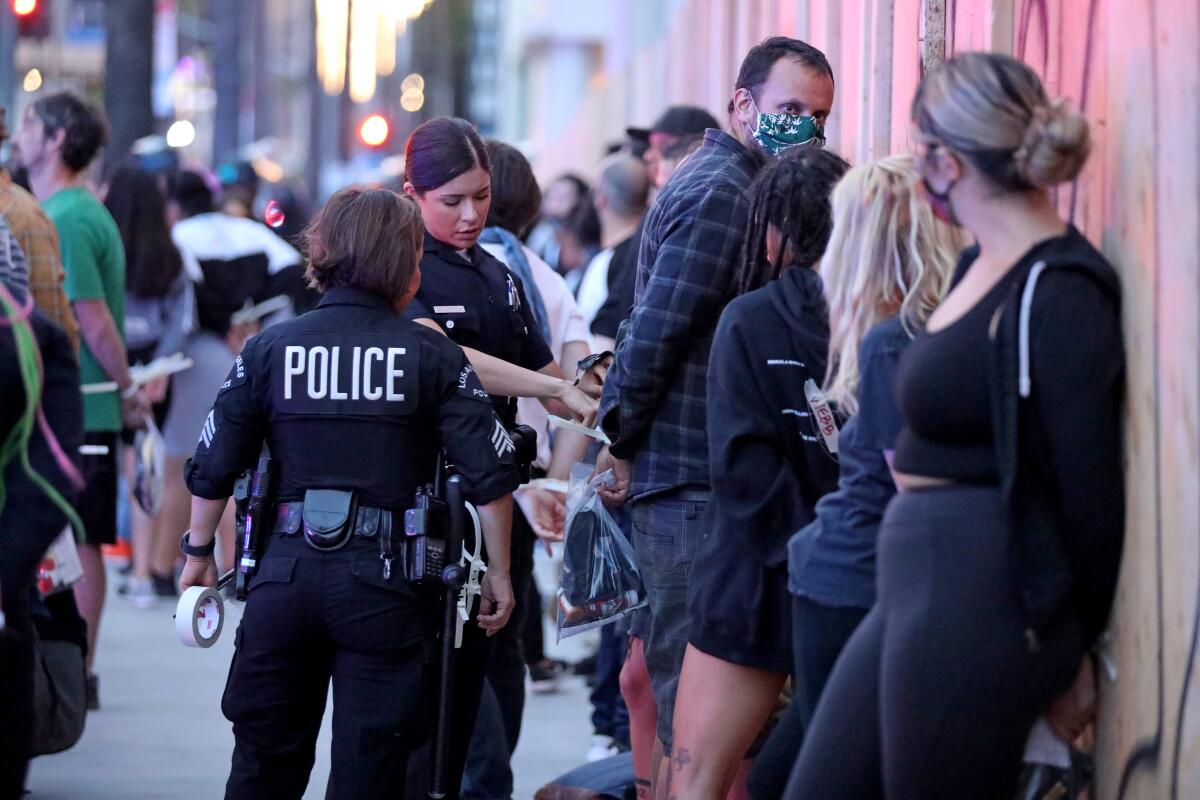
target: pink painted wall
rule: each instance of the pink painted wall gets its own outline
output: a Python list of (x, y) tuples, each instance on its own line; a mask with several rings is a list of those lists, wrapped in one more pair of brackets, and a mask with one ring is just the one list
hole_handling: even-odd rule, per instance
[[(1116, 263), (1125, 283), (1125, 324), (1130, 376), (1127, 429), (1128, 535), (1109, 652), (1117, 673), (1102, 680), (1102, 714), (1098, 746), (1099, 797), (1200, 799), (1200, 664), (1196, 665), (1200, 544), (1200, 4), (1196, 0), (683, 0), (664, 35), (623, 73), (607, 75), (602, 92), (620, 95), (615, 86), (638, 86), (642, 110), (685, 101), (704, 105), (722, 120), (739, 61), (748, 45), (774, 33), (798, 36), (825, 50), (836, 70), (839, 96), (830, 128), (831, 146), (855, 162), (909, 149), (908, 106), (926, 54), (923, 42), (944, 31), (947, 52), (992, 48), (1019, 56), (1041, 73), (1050, 94), (1066, 96), (1084, 110), (1093, 127), (1094, 153), (1078, 182), (1055, 193), (1059, 207)], [(628, 121), (598, 94), (585, 101), (585, 112), (562, 138), (540, 148), (539, 173), (549, 175), (568, 165), (588, 172), (602, 146), (628, 123), (649, 123), (654, 110)], [(945, 30), (925, 30), (937, 7), (944, 9)], [(645, 63), (662, 64), (662, 72), (646, 74)]]

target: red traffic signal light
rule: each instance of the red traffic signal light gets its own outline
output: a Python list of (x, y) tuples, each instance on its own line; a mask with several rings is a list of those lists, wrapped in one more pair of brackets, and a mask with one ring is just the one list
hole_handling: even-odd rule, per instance
[(372, 148), (380, 148), (386, 144), (390, 136), (390, 126), (386, 118), (379, 114), (372, 114), (363, 119), (358, 129), (358, 138), (365, 145)]
[(29, 38), (43, 38), (49, 35), (50, 29), (48, 7), (48, 0), (9, 0), (13, 14), (16, 18), (19, 36)]

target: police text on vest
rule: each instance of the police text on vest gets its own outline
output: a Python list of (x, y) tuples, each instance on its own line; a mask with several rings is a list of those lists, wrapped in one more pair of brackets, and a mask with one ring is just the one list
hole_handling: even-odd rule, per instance
[[(384, 400), (391, 402), (404, 402), (404, 393), (396, 391), (397, 382), (404, 377), (404, 370), (400, 367), (407, 350), (401, 347), (369, 347), (313, 346), (287, 345), (284, 356), (284, 399), (289, 400), (304, 391), (309, 399), (318, 400)], [(350, 368), (347, 376), (343, 359), (349, 359)], [(299, 385), (293, 386), (295, 379), (299, 379)]]

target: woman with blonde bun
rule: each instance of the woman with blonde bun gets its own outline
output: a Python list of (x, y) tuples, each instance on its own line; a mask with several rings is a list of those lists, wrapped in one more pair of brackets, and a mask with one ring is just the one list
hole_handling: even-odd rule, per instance
[(822, 694), (784, 797), (833, 799), (1011, 798), (1015, 789), (1030, 728), (1040, 716), (1063, 741), (1078, 737), (1094, 714), (1094, 673), (1085, 655), (1107, 624), (1120, 560), (1124, 520), (1120, 425), (1124, 372), (1118, 275), (1081, 234), (1058, 215), (1047, 188), (1078, 176), (1089, 150), (1087, 122), (1062, 101), (1050, 101), (1033, 70), (1006, 55), (974, 53), (951, 58), (923, 78), (913, 103), (919, 170), (934, 214), (973, 233), (977, 243), (962, 254), (951, 290), (899, 361), (895, 391), (905, 427), (897, 438), (892, 467), (900, 491), (887, 507), (878, 541), (877, 602), (847, 643)]
[(958, 252), (967, 241), (958, 230), (936, 219), (919, 191), (919, 179), (912, 156), (899, 154), (853, 168), (841, 179), (832, 195), (833, 230), (819, 269), (829, 313), (830, 340), (825, 395), (847, 418), (838, 436), (839, 488), (821, 498), (815, 509), (815, 518), (791, 538), (787, 546), (795, 690), (791, 703), (753, 765), (749, 786), (753, 798), (779, 797), (787, 782), (813, 711), (841, 650), (875, 600), (875, 550), (884, 509), (897, 490), (887, 462), (902, 423), (892, 387), (899, 358), (947, 291)]

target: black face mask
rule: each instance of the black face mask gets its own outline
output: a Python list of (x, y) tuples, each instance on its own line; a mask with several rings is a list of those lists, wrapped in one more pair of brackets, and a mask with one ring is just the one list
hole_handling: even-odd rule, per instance
[(954, 213), (949, 194), (954, 185), (952, 182), (945, 192), (938, 193), (930, 184), (928, 178), (922, 177), (922, 184), (927, 201), (930, 205), (933, 215), (939, 220), (947, 224), (957, 227), (962, 226)]
[(933, 188), (923, 169), (924, 163), (939, 145), (932, 145), (929, 152), (921, 160), (921, 181), (925, 196), (935, 218), (949, 225), (961, 228), (961, 224), (955, 214), (949, 195), (956, 182), (951, 182), (946, 188), (944, 192), (939, 192)]

